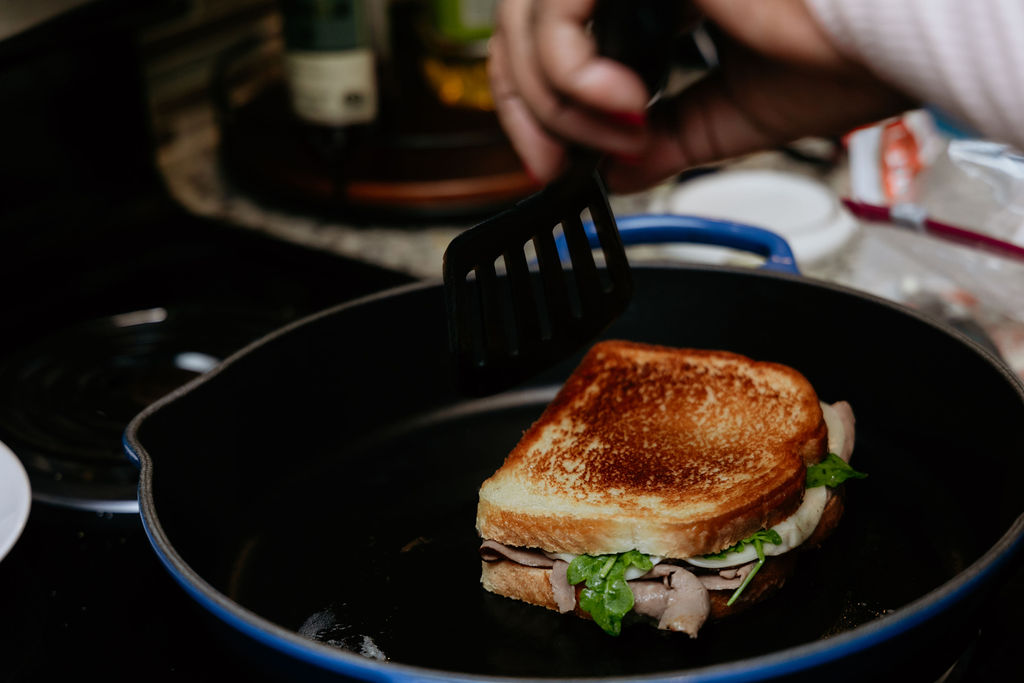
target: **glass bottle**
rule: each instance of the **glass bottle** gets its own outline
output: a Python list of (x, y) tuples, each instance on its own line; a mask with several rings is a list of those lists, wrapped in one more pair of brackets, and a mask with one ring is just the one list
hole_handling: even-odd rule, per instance
[(496, 0), (431, 0), (429, 28), (426, 38), (427, 49), (422, 62), (424, 77), (439, 100), (446, 106), (488, 110), (494, 109), (486, 71), (487, 41), (493, 30)]
[(293, 113), (304, 123), (334, 130), (336, 135), (349, 136), (373, 123), (378, 115), (378, 88), (375, 56), (369, 29), (366, 0), (281, 0), (285, 42), (285, 70)]

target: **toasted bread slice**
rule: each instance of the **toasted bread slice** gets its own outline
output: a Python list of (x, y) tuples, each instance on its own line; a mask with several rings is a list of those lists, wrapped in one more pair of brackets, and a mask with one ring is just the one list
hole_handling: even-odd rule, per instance
[(668, 558), (684, 558), (717, 552), (758, 530), (771, 527), (794, 512), (803, 498), (806, 465), (820, 460), (825, 453), (827, 433), (818, 397), (807, 379), (794, 369), (779, 364), (756, 361), (730, 352), (672, 348), (620, 341), (595, 344), (536, 423), (532, 425), (502, 465), (480, 488), (476, 527), (481, 537), (509, 545), (572, 554), (609, 554), (634, 550)]

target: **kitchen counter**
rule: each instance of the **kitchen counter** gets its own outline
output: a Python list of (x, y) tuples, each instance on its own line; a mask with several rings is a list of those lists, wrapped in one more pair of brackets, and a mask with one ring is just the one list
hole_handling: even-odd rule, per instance
[[(335, 253), (402, 272), (416, 278), (439, 278), (443, 252), (451, 239), (474, 222), (422, 222), (412, 225), (349, 223), (340, 218), (281, 208), (234, 187), (221, 164), (218, 152), (219, 135), (211, 107), (202, 103), (179, 111), (164, 122), (166, 143), (158, 150), (158, 161), (170, 192), (188, 211), (274, 236), (279, 239)], [(981, 330), (1016, 372), (1024, 376), (1024, 324), (986, 295), (993, 282), (980, 283), (972, 269), (979, 256), (970, 248), (952, 245), (887, 224), (860, 223), (857, 234), (825, 268), (803, 268), (805, 274), (864, 290), (879, 296), (915, 306), (974, 334)], [(783, 154), (772, 152), (748, 156), (722, 166), (728, 170), (770, 169), (809, 177), (843, 196), (849, 183), (844, 166), (826, 171)], [(639, 194), (611, 197), (612, 206), (619, 216), (663, 208), (675, 184), (665, 184)], [(668, 247), (631, 247), (631, 262), (679, 260), (688, 257)], [(1011, 278), (1018, 264), (1007, 264)]]
[[(178, 112), (164, 123), (169, 129), (168, 141), (158, 151), (158, 162), (172, 195), (193, 213), (224, 220), (240, 226), (268, 233), (282, 239), (325, 250), (398, 270), (418, 278), (439, 278), (444, 249), (453, 237), (473, 225), (474, 221), (421, 222), (409, 226), (390, 223), (353, 225), (340, 218), (284, 209), (249, 194), (233, 185), (219, 158), (219, 136), (212, 108), (204, 103)], [(840, 185), (844, 182), (843, 173), (828, 174), (815, 173), (806, 166), (786, 159), (783, 155), (770, 153), (751, 157), (730, 164), (730, 168), (771, 168), (806, 174), (830, 185)], [(667, 184), (645, 192), (627, 196), (613, 195), (610, 200), (616, 214), (643, 213), (660, 201), (673, 187)], [(665, 249), (634, 250), (633, 258), (656, 260), (671, 258)]]

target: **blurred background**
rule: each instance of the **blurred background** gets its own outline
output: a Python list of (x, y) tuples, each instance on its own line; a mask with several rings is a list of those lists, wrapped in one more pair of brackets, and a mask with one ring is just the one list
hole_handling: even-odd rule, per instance
[[(0, 639), (10, 649), (0, 665), (0, 680), (44, 680), (85, 670), (127, 679), (143, 664), (157, 677), (203, 679), (234, 670), (213, 652), (146, 544), (137, 516), (136, 476), (119, 443), (125, 424), (144, 407), (264, 334), (290, 321), (354, 297), (418, 279), (440, 277), (443, 250), (454, 235), (538, 189), (525, 172), (498, 127), (486, 79), (486, 42), (493, 24), (494, 0), (7, 0), (0, 7), (0, 435), (31, 485), (31, 520), (16, 488), (0, 489), (0, 605), (4, 605)], [(951, 125), (939, 112), (925, 108), (836, 138), (801, 140), (785, 148), (688, 171), (644, 193), (611, 197), (617, 213), (681, 213), (746, 222), (775, 231), (790, 241), (802, 272), (910, 305), (965, 332), (1000, 355), (1014, 372), (1024, 375), (1024, 160), (1019, 153)], [(750, 256), (708, 246), (631, 247), (631, 261), (759, 264)], [(670, 88), (684, 87), (716, 64), (714, 43), (700, 28), (679, 41)], [(130, 644), (117, 659), (108, 658), (110, 637)], [(139, 584), (127, 590), (118, 575), (127, 569)], [(850, 330), (851, 335), (886, 334), (886, 330)], [(139, 615), (138, 603), (160, 606)]]
[[(485, 74), (486, 40), (493, 22), (494, 0), (365, 0), (361, 2), (205, 0), (122, 3), (96, 2), (9, 3), (2, 47), (18, 66), (6, 76), (7, 100), (23, 104), (5, 111), (4, 143), (14, 206), (26, 212), (42, 190), (64, 182), (82, 199), (100, 196), (86, 184), (105, 183), (114, 202), (137, 198), (139, 183), (157, 182), (188, 213), (408, 274), (414, 278), (439, 276), (442, 250), (456, 233), (537, 189), (520, 165), (496, 123)], [(924, 109), (835, 139), (801, 140), (789, 147), (690, 171), (644, 194), (612, 198), (617, 212), (691, 213), (744, 221), (777, 231), (792, 243), (804, 272), (915, 305), (957, 324), (979, 325), (1017, 371), (1024, 367), (1020, 323), (1023, 319), (1024, 195), (1020, 155), (951, 126), (938, 111)], [(714, 44), (701, 29), (680, 41), (671, 87), (682, 87), (715, 65)], [(632, 259), (749, 262), (749, 258), (710, 248), (633, 248)], [(60, 153), (60, 177), (48, 163)]]
[[(442, 250), (453, 235), (537, 188), (525, 174), (496, 124), (485, 74), (486, 41), (493, 23), (494, 0), (365, 0), (361, 2), (164, 0), (127, 3), (94, 0), (90, 2), (11, 2), (2, 21), (6, 100), (22, 103), (5, 111), (4, 139), (13, 205), (23, 214), (42, 191), (63, 183), (95, 199), (84, 185), (107, 182), (115, 199), (130, 199), (138, 185), (156, 179), (185, 211), (421, 277), (438, 277)], [(1024, 319), (1019, 267), (1024, 216), (1019, 155), (948, 125), (938, 112), (922, 110), (834, 140), (803, 140), (787, 148), (692, 170), (645, 194), (612, 198), (619, 213), (650, 211), (723, 215), (779, 231), (797, 251), (804, 271), (899, 299), (981, 319), (1016, 368), (1022, 363), (1010, 320)], [(683, 87), (716, 63), (712, 40), (700, 30), (680, 41), (672, 87)], [(634, 258), (711, 259), (739, 257), (707, 249), (634, 249)], [(924, 228), (924, 218), (961, 229), (956, 243)], [(988, 241), (984, 250), (964, 247), (964, 231)], [(1017, 246), (1017, 253), (991, 250), (992, 240)], [(59, 178), (48, 162), (61, 153)], [(726, 172), (764, 172), (739, 178)]]

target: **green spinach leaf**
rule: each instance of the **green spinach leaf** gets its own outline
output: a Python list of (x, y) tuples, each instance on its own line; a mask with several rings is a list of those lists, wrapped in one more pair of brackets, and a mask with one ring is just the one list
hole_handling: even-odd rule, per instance
[(868, 476), (867, 474), (856, 470), (834, 453), (830, 453), (821, 463), (807, 467), (806, 488), (813, 488), (824, 485), (833, 488), (850, 478), (862, 479)]
[(572, 586), (582, 582), (586, 585), (580, 593), (580, 607), (588, 613), (603, 630), (611, 635), (620, 635), (622, 618), (634, 607), (634, 597), (625, 577), (626, 570), (631, 566), (646, 571), (654, 566), (648, 555), (632, 550), (621, 554), (596, 556), (584, 555), (577, 556), (570, 564), (567, 571), (567, 579)]

